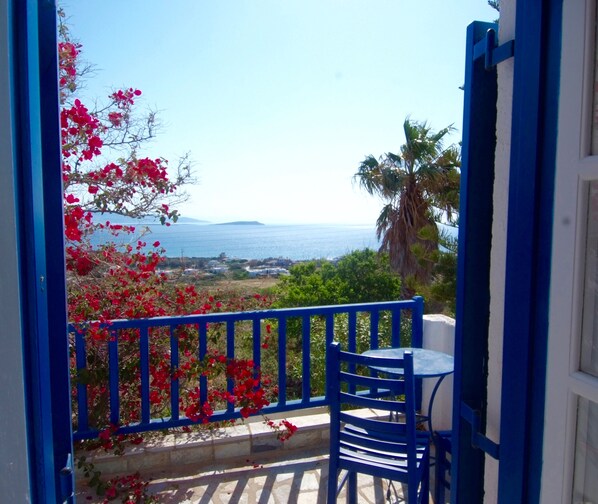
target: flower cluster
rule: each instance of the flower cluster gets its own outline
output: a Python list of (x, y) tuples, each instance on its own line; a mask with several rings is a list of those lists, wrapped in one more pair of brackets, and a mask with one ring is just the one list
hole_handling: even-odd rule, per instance
[[(90, 462), (83, 456), (78, 459), (77, 464), (78, 468), (88, 480), (89, 486), (94, 489), (97, 495), (104, 497), (102, 501), (105, 504), (118, 498), (124, 504), (155, 504), (159, 502), (157, 498), (148, 493), (147, 488), (149, 482), (144, 480), (138, 472), (133, 474), (122, 476), (116, 476), (105, 481), (102, 479), (100, 471), (95, 468), (94, 464)], [(93, 496), (89, 495), (86, 500), (93, 500)]]
[(122, 504), (149, 504), (157, 502), (156, 498), (148, 495), (147, 490), (148, 482), (143, 480), (138, 472), (133, 474), (124, 476), (117, 476), (110, 479), (106, 483), (104, 504), (106, 504), (120, 496)]
[[(63, 179), (65, 194), (65, 222), (67, 242), (78, 243), (106, 224), (92, 221), (90, 212), (99, 213), (111, 212), (133, 217), (153, 214), (164, 224), (178, 220), (178, 211), (171, 210), (169, 201), (180, 197), (177, 189), (190, 178), (189, 166), (184, 160), (179, 164), (174, 177), (170, 177), (168, 161), (162, 158), (139, 157), (137, 153), (143, 142), (154, 137), (155, 113), (140, 118), (136, 110), (136, 101), (142, 94), (140, 90), (132, 88), (116, 90), (109, 95), (105, 104), (92, 110), (73, 94), (77, 91), (78, 61), (81, 54), (81, 45), (71, 42), (67, 36), (59, 45), (60, 90), (62, 107), (60, 115)], [(119, 150), (116, 160), (106, 162), (104, 158), (115, 150)]]
[(60, 100), (63, 104), (68, 92), (72, 93), (76, 90), (77, 84), (77, 68), (76, 64), (80, 46), (69, 41), (65, 41), (58, 44), (58, 51), (60, 63), (59, 71)]
[[(222, 367), (224, 367), (224, 375), (228, 380), (232, 380), (234, 384), (232, 392), (225, 388), (210, 388), (206, 402), (200, 403), (200, 387), (195, 387), (188, 391), (181, 400), (181, 408), (184, 412), (186, 417), (195, 422), (208, 423), (210, 417), (214, 412), (214, 406), (229, 403), (238, 408), (242, 418), (246, 418), (257, 413), (264, 407), (270, 404), (268, 397), (271, 392), (265, 388), (261, 378), (261, 372), (252, 360), (238, 359), (232, 359), (214, 352), (206, 360), (206, 365), (201, 375), (216, 382), (221, 374)], [(267, 379), (266, 384), (271, 383)], [(179, 374), (177, 378), (183, 375)]]
[(271, 420), (267, 419), (266, 424), (271, 428), (277, 432), (277, 438), (282, 442), (287, 440), (297, 431), (298, 427), (293, 424), (285, 419), (282, 420), (277, 423)]

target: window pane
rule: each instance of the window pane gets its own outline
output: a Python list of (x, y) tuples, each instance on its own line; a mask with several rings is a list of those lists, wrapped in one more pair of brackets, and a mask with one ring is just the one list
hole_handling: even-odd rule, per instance
[(578, 401), (578, 416), (576, 440), (574, 476), (573, 504), (598, 504), (598, 404), (580, 397)]
[(580, 370), (598, 377), (598, 249), (598, 181), (592, 181), (589, 185), (589, 196), (587, 220), (587, 230), (585, 264), (585, 281), (584, 292), (582, 338), (580, 357)]

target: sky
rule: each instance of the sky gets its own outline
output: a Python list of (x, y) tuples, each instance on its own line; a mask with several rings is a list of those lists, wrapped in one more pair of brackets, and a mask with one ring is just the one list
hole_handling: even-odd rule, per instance
[(160, 134), (139, 155), (167, 158), (172, 166), (180, 156), (190, 153), (197, 182), (187, 188), (190, 199), (178, 207), (183, 216), (214, 222), (256, 220), (268, 224), (304, 224), (313, 223), (374, 224), (383, 203), (361, 190), (352, 177), (366, 155), (379, 156), (387, 152), (397, 152), (404, 139), (402, 127), (405, 118), (427, 122), (435, 131), (452, 123), (456, 130), (449, 142), (459, 142), (462, 119), (465, 37), (467, 24), (475, 20), (490, 21), (498, 16), (483, 0), (66, 0), (60, 2), (68, 17), (71, 33), (83, 46), (83, 58), (97, 67), (82, 93), (88, 100), (105, 98), (114, 88), (133, 87), (143, 91), (139, 106), (159, 110)]

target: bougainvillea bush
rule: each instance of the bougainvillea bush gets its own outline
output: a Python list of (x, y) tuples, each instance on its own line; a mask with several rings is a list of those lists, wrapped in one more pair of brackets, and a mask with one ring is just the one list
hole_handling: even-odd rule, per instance
[[(60, 10), (59, 69), (65, 241), (69, 321), (85, 333), (86, 368), (77, 372), (74, 343), (71, 358), (74, 417), (76, 423), (76, 385), (83, 383), (87, 388), (90, 426), (99, 431), (98, 443), (107, 449), (121, 450), (123, 442), (141, 442), (141, 436), (123, 436), (109, 420), (108, 363), (108, 341), (116, 336), (110, 330), (110, 320), (262, 309), (271, 307), (270, 299), (260, 295), (240, 297), (228, 293), (199, 291), (192, 285), (178, 284), (159, 269), (166, 253), (158, 241), (153, 241), (138, 227), (116, 223), (114, 215), (135, 218), (153, 216), (165, 226), (177, 221), (178, 214), (174, 206), (186, 197), (180, 188), (192, 178), (186, 156), (173, 167), (165, 158), (145, 157), (141, 154), (143, 144), (155, 135), (156, 114), (138, 109), (143, 92), (133, 87), (114, 90), (101, 102), (88, 106), (80, 95), (80, 83), (90, 71), (81, 60), (82, 46), (72, 40)], [(206, 358), (199, 362), (197, 328), (180, 326), (173, 333), (179, 345), (179, 366), (172, 370), (170, 360), (170, 332), (166, 327), (150, 330), (150, 399), (152, 416), (171, 416), (170, 390), (172, 381), (177, 379), (180, 390), (179, 413), (198, 424), (207, 422), (215, 409), (231, 403), (240, 409), (241, 417), (256, 413), (276, 397), (276, 391), (242, 348), (232, 360), (224, 355), (225, 344), (217, 324), (208, 330), (209, 347)], [(140, 411), (139, 331), (127, 330), (118, 333), (120, 425), (139, 421)], [(198, 383), (200, 376), (209, 377), (208, 402), (200, 404)], [(291, 423), (270, 424), (284, 440), (295, 431)], [(113, 485), (97, 484), (111, 499), (126, 478)], [(270, 326), (264, 322), (264, 353), (269, 348)], [(231, 378), (235, 382), (232, 392), (225, 386)], [(139, 495), (143, 486), (133, 477)], [(93, 239), (99, 233), (103, 234), (104, 240)]]

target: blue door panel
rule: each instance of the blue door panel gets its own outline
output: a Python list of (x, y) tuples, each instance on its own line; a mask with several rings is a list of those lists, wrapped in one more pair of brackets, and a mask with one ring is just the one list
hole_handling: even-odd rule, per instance
[(56, 24), (56, 8), (53, 2), (37, 0), (11, 2), (11, 16), (14, 34), (12, 58), (13, 108), (16, 158), (17, 202), (19, 210), (18, 232), (24, 357), (25, 361), (31, 492), (33, 502), (66, 502), (72, 493), (72, 479), (65, 468), (72, 452), (69, 387), (67, 326), (62, 221), (62, 181), (60, 152)]

